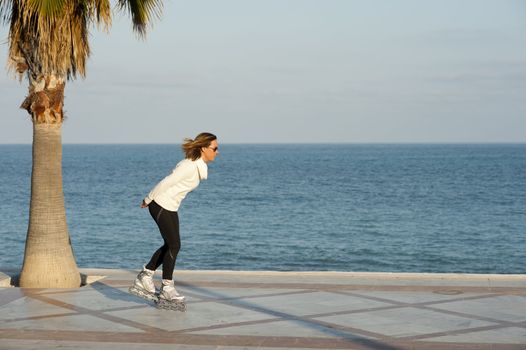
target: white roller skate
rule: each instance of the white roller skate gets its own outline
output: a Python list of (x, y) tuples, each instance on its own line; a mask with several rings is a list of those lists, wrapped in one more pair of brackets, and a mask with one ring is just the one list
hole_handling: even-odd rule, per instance
[(161, 290), (159, 294), (158, 300), (156, 303), (158, 308), (171, 310), (178, 311), (186, 311), (185, 297), (178, 293), (174, 286), (173, 280), (169, 280), (163, 279), (162, 284)]
[(143, 269), (137, 276), (135, 280), (133, 285), (129, 289), (130, 293), (145, 299), (157, 302), (158, 298), (153, 281), (154, 271), (146, 269), (144, 266)]

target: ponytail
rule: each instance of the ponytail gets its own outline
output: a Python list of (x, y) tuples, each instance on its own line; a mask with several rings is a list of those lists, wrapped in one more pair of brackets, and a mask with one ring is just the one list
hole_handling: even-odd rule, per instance
[(218, 138), (213, 134), (204, 132), (196, 136), (195, 139), (185, 138), (182, 145), (182, 149), (185, 154), (185, 159), (190, 159), (194, 161), (201, 157), (201, 148), (205, 148), (210, 146), (211, 142)]

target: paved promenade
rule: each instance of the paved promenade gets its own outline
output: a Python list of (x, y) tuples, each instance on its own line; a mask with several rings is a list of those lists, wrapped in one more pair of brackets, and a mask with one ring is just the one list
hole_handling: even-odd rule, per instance
[(22, 289), (8, 286), (16, 272), (3, 269), (0, 274), (0, 349), (197, 349), (364, 349), (387, 350), (410, 349), (493, 349), (526, 349), (526, 275), (399, 274), (379, 273), (343, 273), (323, 272), (301, 273), (205, 271), (175, 271), (177, 288), (188, 298), (186, 313), (156, 309), (151, 303), (130, 295), (127, 290), (138, 271), (97, 269), (82, 269), (87, 285), (75, 290), (41, 289)]

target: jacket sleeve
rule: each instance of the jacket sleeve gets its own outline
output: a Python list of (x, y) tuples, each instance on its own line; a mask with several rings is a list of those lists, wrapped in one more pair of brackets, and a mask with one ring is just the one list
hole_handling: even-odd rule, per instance
[(186, 163), (182, 163), (177, 166), (174, 169), (171, 174), (167, 176), (156, 185), (144, 199), (144, 202), (148, 205), (160, 194), (166, 191), (171, 187), (175, 185), (180, 181), (191, 176), (196, 170), (194, 164), (187, 162)]

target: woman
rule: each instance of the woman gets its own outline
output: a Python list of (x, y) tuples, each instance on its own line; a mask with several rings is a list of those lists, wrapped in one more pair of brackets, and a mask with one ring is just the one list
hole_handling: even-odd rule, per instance
[(181, 246), (179, 232), (178, 209), (185, 196), (199, 185), (200, 180), (207, 179), (207, 163), (213, 161), (218, 153), (217, 137), (210, 133), (200, 133), (194, 140), (186, 139), (182, 146), (186, 158), (178, 163), (174, 170), (154, 187), (141, 204), (141, 208), (148, 208), (151, 215), (158, 226), (164, 243), (153, 255), (149, 262), (143, 268), (135, 280), (130, 292), (141, 297), (152, 300), (157, 300), (155, 287), (153, 281), (154, 271), (162, 264), (162, 284), (158, 300), (168, 302), (182, 302), (186, 298), (178, 293), (173, 283), (173, 273), (177, 256)]

